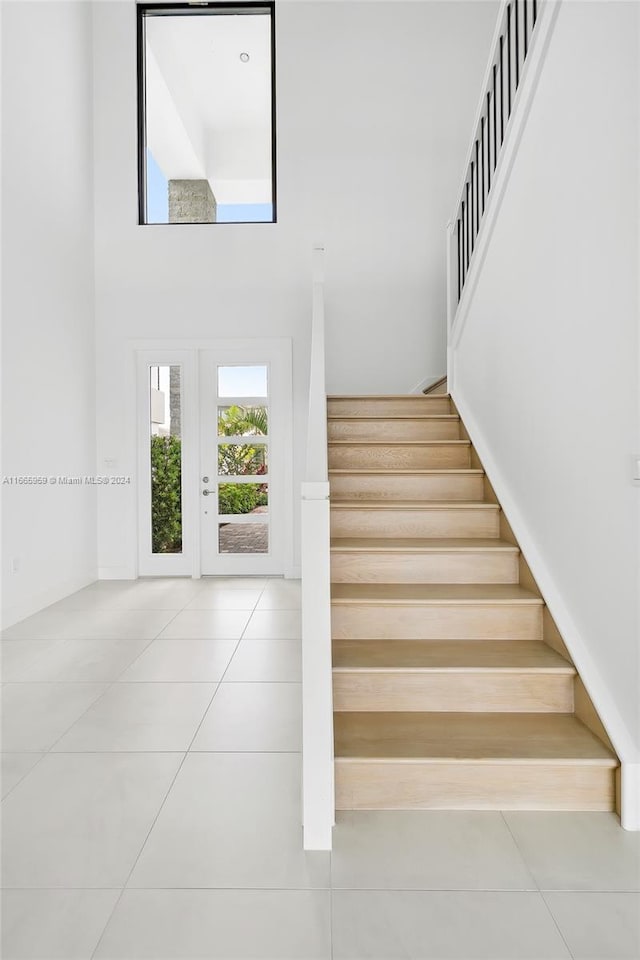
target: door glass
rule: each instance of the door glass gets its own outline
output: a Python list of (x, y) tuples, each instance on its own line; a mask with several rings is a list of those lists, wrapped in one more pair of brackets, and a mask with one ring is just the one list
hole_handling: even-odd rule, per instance
[(217, 443), (217, 551), (219, 555), (240, 554), (269, 554), (269, 427), (268, 364), (237, 365), (218, 365), (216, 375)]
[(181, 428), (182, 407), (181, 392), (181, 367), (177, 365), (159, 365), (149, 367), (150, 449), (151, 473), (151, 546), (153, 554), (182, 554), (182, 451)]
[(252, 514), (268, 514), (268, 484), (246, 483), (220, 483), (218, 489), (218, 513), (223, 516), (234, 516)]
[(218, 475), (226, 476), (266, 475), (267, 471), (267, 446), (263, 444), (229, 444), (225, 443), (218, 446)]
[(267, 365), (231, 365), (218, 367), (218, 398), (264, 398), (268, 397), (267, 386)]
[(268, 544), (269, 528), (267, 523), (219, 523), (219, 553), (224, 554), (268, 554)]

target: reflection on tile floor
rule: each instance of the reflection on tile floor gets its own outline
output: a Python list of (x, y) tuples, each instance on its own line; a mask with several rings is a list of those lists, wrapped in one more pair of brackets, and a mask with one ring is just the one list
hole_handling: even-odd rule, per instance
[(199, 581), (172, 579), (96, 583), (4, 632), (1, 647), (3, 672), (3, 753), (2, 957), (47, 960), (165, 960), (305, 960), (309, 959), (456, 960), (637, 960), (639, 956), (640, 835), (623, 832), (613, 815), (468, 812), (345, 813), (338, 815), (333, 854), (304, 854), (300, 818), (301, 722), (299, 582), (262, 578), (221, 578)]

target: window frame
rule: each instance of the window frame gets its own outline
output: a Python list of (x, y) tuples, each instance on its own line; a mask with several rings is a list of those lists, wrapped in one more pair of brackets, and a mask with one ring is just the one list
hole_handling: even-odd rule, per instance
[(270, 18), (271, 114), (271, 174), (272, 196), (272, 219), (268, 221), (230, 221), (228, 225), (241, 224), (277, 224), (277, 183), (276, 116), (276, 48), (275, 0), (246, 0), (246, 2), (229, 0), (206, 0), (198, 3), (180, 2), (140, 2), (136, 4), (137, 80), (137, 124), (138, 226), (207, 226), (211, 224), (168, 223), (156, 224), (147, 222), (146, 105), (145, 24), (146, 16), (190, 16), (223, 14), (234, 11), (242, 15), (250, 15), (253, 10), (265, 10)]

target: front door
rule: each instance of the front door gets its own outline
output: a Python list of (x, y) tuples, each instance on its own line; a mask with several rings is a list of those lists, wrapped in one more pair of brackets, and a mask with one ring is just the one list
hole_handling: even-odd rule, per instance
[(278, 352), (267, 348), (253, 352), (245, 346), (236, 349), (200, 351), (200, 477), (199, 494), (201, 575), (239, 575), (282, 574), (284, 563), (284, 415), (281, 399), (284, 395), (281, 377), (286, 374), (286, 365), (280, 369)]

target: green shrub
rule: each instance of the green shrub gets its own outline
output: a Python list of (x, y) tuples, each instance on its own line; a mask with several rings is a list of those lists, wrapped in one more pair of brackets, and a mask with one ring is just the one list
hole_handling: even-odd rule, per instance
[(151, 504), (152, 526), (152, 553), (179, 553), (182, 549), (181, 474), (181, 439), (176, 436), (151, 436)]
[(268, 505), (268, 493), (258, 484), (234, 484), (219, 484), (219, 514), (248, 514), (258, 506)]

